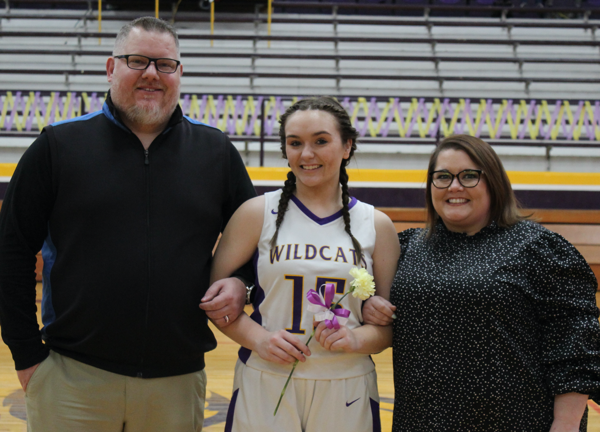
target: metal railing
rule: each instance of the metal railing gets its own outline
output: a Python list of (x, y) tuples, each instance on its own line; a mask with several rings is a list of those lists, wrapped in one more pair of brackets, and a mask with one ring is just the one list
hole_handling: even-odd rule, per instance
[[(360, 142), (366, 144), (433, 144), (443, 137), (463, 133), (480, 137), (493, 145), (539, 147), (545, 147), (548, 155), (553, 147), (600, 148), (600, 100), (516, 100), (488, 99), (474, 100), (458, 98), (416, 98), (347, 96), (339, 99), (349, 114), (360, 135)], [(212, 95), (182, 94), (180, 104), (185, 115), (220, 129), (227, 133), (233, 141), (260, 142), (261, 166), (264, 158), (265, 143), (278, 141), (278, 119), (288, 106), (299, 98), (295, 96), (247, 95)], [(35, 136), (47, 124), (71, 118), (101, 109), (106, 94), (90, 93), (29, 91), (31, 92), (0, 92), (0, 136)]]

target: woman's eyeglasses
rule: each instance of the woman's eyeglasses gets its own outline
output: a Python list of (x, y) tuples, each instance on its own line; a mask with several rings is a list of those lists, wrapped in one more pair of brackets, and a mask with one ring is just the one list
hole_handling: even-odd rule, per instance
[(436, 188), (441, 189), (449, 188), (456, 177), (461, 185), (466, 188), (473, 188), (477, 186), (481, 178), (482, 170), (467, 169), (462, 171), (455, 175), (445, 170), (435, 171), (430, 174), (431, 182)]

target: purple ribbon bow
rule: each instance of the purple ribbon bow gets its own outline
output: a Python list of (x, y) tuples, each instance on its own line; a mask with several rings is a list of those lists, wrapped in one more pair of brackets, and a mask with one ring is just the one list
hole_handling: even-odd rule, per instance
[(332, 310), (331, 307), (333, 306), (332, 302), (335, 295), (335, 286), (331, 283), (326, 283), (324, 291), (324, 296), (314, 290), (310, 289), (307, 294), (307, 298), (310, 303), (308, 307), (308, 310), (315, 313), (315, 321), (324, 321), (324, 322), (328, 329), (334, 328), (339, 329), (340, 325), (345, 325), (350, 314), (349, 310), (341, 308)]

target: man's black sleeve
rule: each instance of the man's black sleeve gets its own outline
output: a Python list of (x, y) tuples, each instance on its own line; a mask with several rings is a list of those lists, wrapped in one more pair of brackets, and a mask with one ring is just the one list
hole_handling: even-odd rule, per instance
[(52, 164), (49, 140), (46, 133), (42, 133), (26, 151), (19, 162), (10, 182), (0, 212), (0, 324), (2, 328), (2, 338), (11, 350), (17, 371), (25, 369), (39, 363), (47, 357), (48, 349), (42, 342), (41, 335), (36, 316), (36, 284), (35, 277), (36, 255), (40, 250), (48, 232), (48, 222), (54, 199), (52, 180)]
[[(229, 167), (230, 171), (229, 194), (230, 199), (226, 206), (224, 213), (226, 217), (223, 225), (223, 229), (235, 211), (243, 202), (256, 196), (256, 192), (247, 171), (240, 154), (227, 138), (230, 149), (230, 153)], [(242, 267), (235, 271), (233, 275), (239, 277), (247, 283), (253, 283), (255, 276), (254, 267), (251, 259)]]
[(233, 214), (242, 203), (249, 199), (253, 198), (257, 195), (240, 154), (230, 141), (227, 138), (227, 143), (229, 147), (229, 162), (228, 166), (229, 172), (229, 183), (228, 198), (225, 203), (223, 224), (222, 229), (223, 229)]

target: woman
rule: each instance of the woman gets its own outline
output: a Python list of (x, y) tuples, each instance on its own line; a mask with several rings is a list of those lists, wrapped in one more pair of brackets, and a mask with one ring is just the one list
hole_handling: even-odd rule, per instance
[(391, 294), (391, 304), (377, 298), (370, 299), (364, 309), (365, 322), (387, 324), (394, 310), (398, 318), (393, 323), (395, 401), (393, 431), (585, 431), (587, 418), (584, 414), (588, 395), (597, 396), (600, 388), (600, 333), (595, 296), (597, 283), (591, 270), (577, 250), (562, 237), (520, 216), (510, 183), (499, 158), (490, 146), (478, 138), (458, 134), (442, 141), (430, 157), (426, 192), (427, 222), (425, 229), (409, 229), (399, 234), (401, 255)]
[[(379, 403), (374, 365), (367, 354), (389, 345), (392, 329), (375, 326), (361, 326), (361, 301), (351, 296), (346, 296), (340, 305), (351, 311), (348, 324), (337, 331), (326, 329), (322, 322), (309, 348), (305, 344), (313, 328), (313, 314), (307, 311), (305, 298), (309, 289), (317, 290), (326, 283), (336, 284), (336, 302), (349, 288), (351, 268), (363, 266), (374, 276), (378, 295), (388, 298), (399, 254), (394, 226), (388, 217), (351, 197), (348, 191), (348, 176), (345, 169), (356, 148), (356, 133), (345, 110), (334, 99), (323, 97), (296, 102), (280, 118), (281, 149), (291, 168), (283, 189), (248, 201), (239, 208), (226, 227), (214, 258), (211, 276), (212, 282), (226, 277), (254, 256), (257, 291), (252, 318), (244, 314), (221, 331), (242, 345), (235, 373), (234, 389), (226, 424), (226, 431), (319, 432), (325, 430), (379, 431)], [(273, 413), (295, 359), (300, 360), (275, 417)]]

